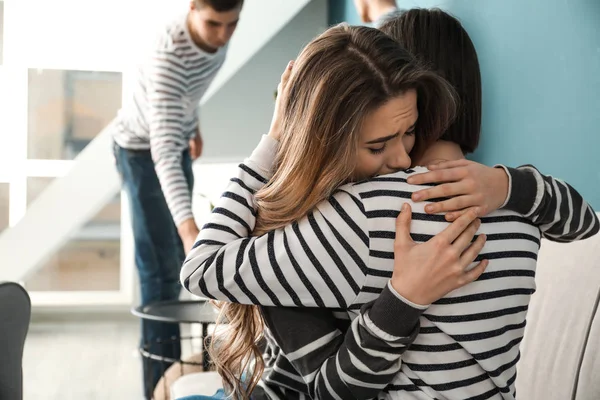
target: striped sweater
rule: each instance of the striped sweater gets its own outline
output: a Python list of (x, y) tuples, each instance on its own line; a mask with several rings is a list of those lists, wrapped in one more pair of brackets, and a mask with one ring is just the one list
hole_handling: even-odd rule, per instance
[[(511, 171), (514, 198), (533, 188), (530, 202), (509, 200), (508, 205), (519, 204), (526, 209), (527, 218), (512, 211), (498, 211), (483, 218), (479, 233), (487, 234), (488, 240), (479, 258), (491, 260), (487, 270), (477, 281), (453, 292), (425, 310), (401, 298), (388, 284), (393, 268), (393, 242), (396, 217), (403, 203), (410, 202), (410, 194), (421, 187), (406, 184), (406, 177), (411, 173), (425, 171), (418, 168), (344, 186), (305, 217), (291, 225), (258, 237), (251, 237), (257, 211), (252, 194), (268, 181), (275, 144), (265, 138), (232, 180), (184, 264), (181, 276), (184, 286), (193, 293), (224, 301), (261, 305), (268, 326), (266, 360), (268, 368), (252, 398), (288, 399), (303, 398), (335, 399), (368, 398), (436, 399), (513, 399), (515, 394), (516, 367), (529, 299), (535, 288), (535, 264), (541, 236), (563, 240), (583, 239), (597, 232), (600, 225), (590, 206), (568, 185), (540, 174), (531, 167)], [(422, 243), (448, 226), (442, 216), (424, 214), (425, 203), (411, 203), (413, 214), (411, 230), (414, 240)]]
[(227, 48), (223, 47), (214, 53), (208, 53), (199, 48), (192, 40), (186, 23), (187, 13), (169, 24), (160, 34), (148, 59), (139, 68), (132, 98), (125, 103), (117, 118), (114, 130), (114, 141), (122, 148), (133, 150), (150, 150), (165, 198), (176, 225), (193, 217), (192, 210), (191, 193), (186, 181), (181, 164), (182, 153), (189, 147), (189, 141), (199, 130), (198, 108), (200, 100), (225, 60)]

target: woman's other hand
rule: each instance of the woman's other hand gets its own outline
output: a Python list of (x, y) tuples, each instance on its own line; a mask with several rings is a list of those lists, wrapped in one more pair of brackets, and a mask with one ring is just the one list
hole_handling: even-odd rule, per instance
[(283, 110), (284, 100), (287, 94), (288, 83), (291, 73), (294, 61), (293, 60), (288, 63), (285, 70), (281, 76), (280, 82), (277, 88), (277, 93), (274, 112), (269, 132), (269, 136), (270, 136), (276, 140), (280, 140), (281, 135), (282, 131), (282, 124)]
[(449, 198), (446, 200), (430, 204), (425, 207), (425, 211), (429, 214), (446, 212), (446, 221), (453, 221), (468, 211), (473, 211), (479, 216), (483, 216), (500, 208), (504, 203), (507, 197), (509, 188), (509, 179), (504, 169), (490, 167), (468, 160), (455, 160), (428, 166), (429, 172), (413, 175), (407, 179), (409, 184), (425, 184), (436, 183), (440, 185), (414, 192), (411, 199), (415, 202), (438, 198)]

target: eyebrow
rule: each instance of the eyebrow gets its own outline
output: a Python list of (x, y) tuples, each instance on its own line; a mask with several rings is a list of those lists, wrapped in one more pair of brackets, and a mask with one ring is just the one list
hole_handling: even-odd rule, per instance
[[(400, 134), (398, 133), (397, 133), (383, 137), (378, 138), (368, 142), (365, 143), (367, 144), (374, 144), (383, 143), (396, 137)], [(416, 123), (414, 124), (405, 131), (408, 132), (409, 132), (415, 128)]]
[(221, 22), (219, 21), (208, 19), (207, 22), (211, 24), (218, 25), (228, 25), (237, 24), (239, 21), (239, 19), (237, 19), (233, 21), (226, 23)]

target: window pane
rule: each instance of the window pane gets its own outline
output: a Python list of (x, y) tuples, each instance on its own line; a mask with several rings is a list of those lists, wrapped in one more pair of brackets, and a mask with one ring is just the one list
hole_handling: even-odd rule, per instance
[(46, 70), (30, 69), (28, 75), (28, 159), (72, 160), (116, 115), (121, 106), (122, 94), (122, 74), (117, 72), (104, 72), (61, 70)]
[[(108, 204), (90, 221), (82, 227), (76, 235), (55, 254), (48, 259), (48, 263), (25, 282), (28, 290), (37, 291), (117, 291), (120, 287), (120, 194)], [(28, 206), (47, 187), (54, 178), (37, 178), (28, 178), (27, 185), (27, 196)]]
[(9, 226), (9, 183), (0, 183), (0, 233)]

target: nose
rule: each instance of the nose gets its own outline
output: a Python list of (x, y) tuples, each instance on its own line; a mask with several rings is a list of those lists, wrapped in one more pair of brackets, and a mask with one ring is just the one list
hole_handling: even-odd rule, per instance
[(387, 161), (387, 165), (390, 170), (395, 171), (407, 169), (411, 166), (411, 159), (404, 146), (403, 142), (400, 137), (393, 140), (391, 144), (395, 147), (391, 149), (389, 158)]
[(231, 34), (230, 30), (226, 27), (222, 27), (219, 32), (219, 40), (222, 44), (222, 45), (226, 44), (229, 40), (231, 36)]

